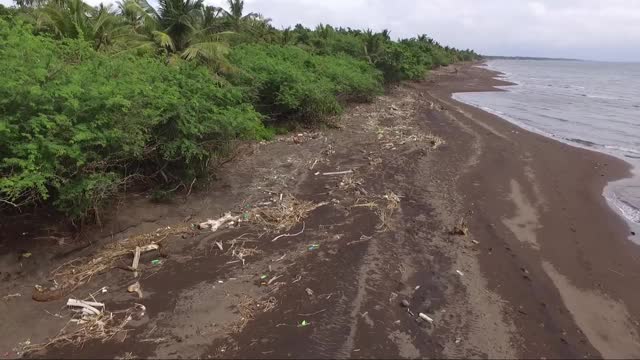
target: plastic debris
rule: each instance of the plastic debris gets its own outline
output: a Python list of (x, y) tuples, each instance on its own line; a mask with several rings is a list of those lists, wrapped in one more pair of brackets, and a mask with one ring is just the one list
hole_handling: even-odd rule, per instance
[(154, 265), (160, 265), (162, 263), (161, 260), (157, 259), (155, 259), (151, 261), (151, 264)]
[(264, 274), (260, 276), (260, 279), (263, 280), (267, 278), (269, 276), (265, 274)]
[(433, 323), (434, 320), (427, 315), (423, 313), (419, 313), (419, 317), (424, 320), (430, 323)]
[(464, 273), (462, 271), (458, 270), (456, 270), (456, 273), (461, 276), (464, 276)]
[(30, 252), (24, 252), (20, 254), (21, 259), (22, 258), (25, 258), (26, 259), (31, 257), (32, 255), (32, 253)]
[(140, 283), (138, 282), (136, 282), (128, 287), (128, 292), (133, 293), (137, 293), (139, 298), (143, 298), (143, 296)]
[(311, 251), (319, 249), (320, 245), (316, 244), (314, 244), (310, 246), (309, 245), (308, 250)]
[(302, 320), (298, 325), (298, 327), (305, 327), (310, 325), (311, 323), (305, 320)]
[(306, 288), (305, 290), (308, 295), (309, 296), (313, 296), (314, 294), (313, 290), (309, 289), (311, 288)]
[(401, 303), (402, 306), (408, 308), (410, 305), (409, 301), (405, 300), (402, 300)]

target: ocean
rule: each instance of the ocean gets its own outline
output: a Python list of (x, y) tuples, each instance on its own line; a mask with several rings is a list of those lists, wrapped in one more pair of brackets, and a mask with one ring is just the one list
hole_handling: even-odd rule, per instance
[(640, 63), (611, 63), (580, 61), (506, 60), (489, 60), (486, 67), (504, 73), (500, 78), (518, 85), (503, 87), (507, 92), (455, 93), (455, 99), (491, 112), (525, 129), (545, 135), (572, 145), (609, 154), (622, 159), (634, 166), (634, 177), (610, 183), (604, 190), (603, 195), (614, 210), (626, 219), (633, 231), (640, 234)]

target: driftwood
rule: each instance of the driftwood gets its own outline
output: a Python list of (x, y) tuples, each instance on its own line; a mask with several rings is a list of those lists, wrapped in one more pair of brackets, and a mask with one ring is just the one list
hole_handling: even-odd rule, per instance
[[(81, 307), (83, 315), (101, 315), (103, 311), (105, 306), (103, 303), (86, 301), (70, 298), (67, 302), (67, 306), (72, 307)], [(98, 310), (100, 307), (102, 310)]]
[(216, 220), (212, 220), (210, 219), (205, 222), (199, 224), (199, 228), (202, 229), (210, 228), (212, 232), (216, 232), (219, 228), (227, 223), (232, 222), (238, 221), (240, 218), (239, 216), (232, 216), (231, 213), (227, 213), (222, 217)]
[(322, 173), (323, 176), (343, 175), (354, 173), (353, 172), (353, 170), (346, 170), (348, 171), (332, 172)]
[(278, 236), (273, 239), (272, 238), (272, 242), (274, 242), (279, 239), (283, 237), (293, 237), (299, 235), (303, 233), (305, 229), (305, 224), (303, 221), (303, 225), (302, 228), (298, 233), (292, 234), (283, 234)]

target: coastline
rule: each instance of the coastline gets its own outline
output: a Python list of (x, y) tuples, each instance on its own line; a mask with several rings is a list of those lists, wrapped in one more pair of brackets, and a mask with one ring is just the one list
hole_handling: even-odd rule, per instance
[[(640, 244), (640, 236), (633, 233), (640, 234), (640, 211), (618, 196), (616, 189), (624, 190), (624, 184), (633, 181), (637, 182), (640, 178), (640, 176), (637, 172), (639, 164), (627, 155), (612, 150), (620, 149), (621, 148), (606, 146), (594, 147), (595, 144), (588, 141), (577, 139), (564, 138), (527, 125), (504, 114), (499, 111), (481, 106), (470, 101), (466, 101), (460, 96), (467, 92), (452, 93), (452, 99), (464, 104), (478, 108), (511, 123), (524, 130), (530, 132), (555, 140), (573, 147), (604, 154), (621, 160), (630, 165), (630, 175), (619, 179), (614, 179), (608, 182), (604, 188), (602, 193), (612, 210), (624, 219), (631, 230), (629, 239), (635, 243)], [(509, 79), (507, 74), (489, 65), (487, 61), (483, 61), (476, 64), (493, 73), (496, 80), (502, 82), (487, 91), (510, 91), (523, 85)]]
[[(425, 81), (405, 83), (371, 103), (353, 106), (338, 120), (339, 128), (284, 135), (273, 141), (247, 145), (236, 159), (220, 168), (218, 177), (193, 196), (183, 195), (168, 203), (157, 203), (140, 194), (131, 195), (104, 217), (104, 224), (83, 234), (89, 244), (75, 251), (63, 245), (26, 248), (32, 255), (27, 260), (4, 248), (0, 256), (0, 268), (6, 281), (0, 282), (0, 294), (25, 293), (0, 302), (0, 354), (11, 358), (18, 342), (42, 343), (59, 332), (68, 319), (64, 316), (40, 316), (44, 310), (56, 315), (65, 306), (65, 296), (42, 303), (27, 298), (34, 284), (48, 284), (50, 272), (73, 259), (87, 262), (100, 256), (101, 246), (168, 227), (190, 229), (163, 239), (162, 253), (140, 259), (140, 283), (145, 295), (142, 300), (123, 291), (132, 281), (131, 272), (116, 269), (96, 276), (69, 295), (81, 298), (105, 285), (110, 292), (96, 296), (111, 309), (125, 309), (140, 301), (147, 313), (132, 323), (125, 338), (104, 343), (94, 340), (79, 348), (72, 345), (50, 348), (28, 356), (110, 358), (131, 354), (139, 357), (246, 358), (447, 358), (619, 358), (640, 356), (640, 292), (632, 285), (640, 273), (640, 248), (627, 239), (626, 222), (609, 207), (601, 192), (608, 182), (630, 175), (630, 165), (617, 158), (572, 146), (522, 129), (502, 118), (452, 99), (453, 92), (493, 90), (506, 82), (494, 79), (495, 73), (466, 64), (434, 70)], [(188, 226), (227, 213), (244, 214), (258, 204), (292, 205), (301, 201), (314, 206), (291, 227), (270, 232), (250, 222), (218, 231), (200, 231)], [(241, 261), (230, 252), (239, 245), (248, 255)], [(161, 265), (150, 264), (158, 255)], [(27, 213), (22, 221), (34, 221)]]
[[(521, 128), (507, 120), (466, 104), (451, 99), (451, 94), (462, 91), (496, 91), (495, 86), (509, 85), (494, 78), (496, 73), (486, 69), (466, 67), (467, 77), (481, 79), (471, 86), (453, 78), (439, 80), (443, 89), (434, 90), (435, 97), (450, 103), (466, 124), (475, 127), (483, 147), (478, 166), (467, 175), (459, 187), (477, 215), (471, 222), (472, 228), (493, 251), (484, 253), (480, 258), (491, 287), (515, 305), (513, 312), (517, 314), (520, 306), (526, 308), (527, 316), (515, 316), (517, 327), (526, 329), (523, 339), (529, 344), (559, 345), (590, 356), (595, 354), (580, 347), (583, 341), (588, 340), (601, 355), (607, 357), (632, 357), (638, 355), (637, 328), (633, 321), (639, 312), (640, 293), (628, 287), (640, 268), (636, 259), (640, 253), (636, 244), (628, 240), (629, 231), (627, 222), (610, 207), (602, 193), (609, 182), (630, 177), (631, 165), (613, 156), (572, 146)], [(549, 339), (549, 328), (531, 320), (532, 312), (551, 321), (559, 332), (556, 339)], [(529, 346), (525, 357), (537, 356), (551, 350)], [(572, 316), (574, 324), (563, 311), (548, 304), (563, 304)], [(585, 333), (586, 339), (569, 341), (567, 333), (579, 337)], [(602, 309), (607, 307), (617, 309), (609, 314)], [(483, 131), (488, 124), (493, 132)]]

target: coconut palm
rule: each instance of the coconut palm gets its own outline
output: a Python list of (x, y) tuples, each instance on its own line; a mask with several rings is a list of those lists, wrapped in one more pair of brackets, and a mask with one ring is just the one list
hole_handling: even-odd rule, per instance
[(224, 36), (229, 34), (216, 32), (214, 25), (214, 19), (220, 15), (216, 8), (203, 6), (203, 0), (160, 0), (158, 11), (145, 0), (125, 0), (119, 4), (121, 13), (127, 20), (132, 30), (132, 34), (129, 40), (130, 48), (145, 48), (159, 50), (173, 57), (178, 56), (188, 60), (199, 59), (210, 64), (225, 65), (225, 57), (229, 51), (228, 46), (223, 40)]
[(81, 0), (57, 0), (49, 2), (34, 10), (34, 14), (36, 29), (40, 31), (50, 32), (59, 38), (83, 39), (94, 43), (94, 48), (98, 50), (112, 45), (117, 38), (123, 35), (123, 31), (124, 23), (117, 17), (115, 12), (111, 6), (105, 6), (102, 4), (96, 7), (92, 7)]
[(252, 19), (261, 18), (260, 14), (251, 12), (251, 13), (245, 15), (243, 14), (244, 8), (244, 0), (227, 0), (229, 10), (224, 9), (220, 9), (223, 13), (226, 20), (231, 28), (235, 31), (240, 31), (243, 27), (243, 26), (247, 21)]

